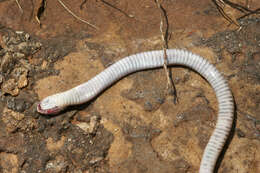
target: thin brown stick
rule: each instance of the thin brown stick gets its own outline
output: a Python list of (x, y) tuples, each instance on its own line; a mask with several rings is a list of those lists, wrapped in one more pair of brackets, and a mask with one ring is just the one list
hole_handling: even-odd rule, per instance
[(84, 23), (98, 30), (99, 28), (96, 26), (82, 19), (73, 13), (61, 0), (58, 0), (58, 1), (65, 9), (66, 10), (74, 17), (78, 20), (79, 20)]
[(237, 20), (240, 20), (251, 15), (255, 14), (259, 14), (260, 12), (260, 8), (257, 9), (252, 12), (246, 14), (238, 18)]
[(222, 0), (212, 0), (213, 2), (216, 6), (221, 15), (228, 21), (231, 23), (229, 24), (234, 24), (239, 27), (239, 25), (232, 19), (227, 15), (223, 9), (225, 5), (225, 2)]
[(21, 6), (18, 1), (19, 0), (16, 0), (17, 5), (18, 7), (21, 12), (22, 14), (23, 12), (23, 10)]
[(111, 4), (104, 0), (99, 0), (102, 2), (106, 5), (116, 10), (125, 15), (125, 16), (130, 18), (134, 18), (134, 15), (130, 14), (128, 14), (124, 11), (117, 7)]
[[(231, 23), (236, 25), (240, 27), (239, 29), (240, 31), (241, 27), (237, 22), (237, 21), (242, 19), (243, 18), (247, 17), (254, 14), (259, 14), (260, 12), (260, 8), (258, 8), (254, 10), (249, 9), (249, 0), (246, 0), (246, 6), (243, 6), (239, 4), (234, 3), (228, 0), (212, 0), (213, 2), (216, 6), (218, 10), (224, 18), (230, 22)], [(240, 17), (236, 19), (236, 21), (235, 21), (228, 16), (224, 11), (223, 9), (226, 4), (234, 9), (239, 11), (244, 14)]]
[(88, 1), (86, 0), (85, 0), (81, 3), (80, 7), (81, 11), (83, 9), (83, 5)]
[[(160, 12), (160, 27), (161, 37), (163, 44), (164, 57), (164, 61), (163, 68), (164, 68), (167, 79), (167, 90), (170, 94), (174, 95), (174, 102), (177, 103), (178, 101), (176, 90), (175, 86), (171, 78), (170, 72), (167, 66), (168, 66), (168, 59), (166, 51), (167, 51), (168, 47), (168, 28), (169, 28), (167, 15), (165, 10), (162, 6), (160, 2), (157, 0), (155, 0), (155, 1)], [(165, 28), (165, 32), (164, 30), (163, 28)]]
[(41, 28), (41, 23), (40, 19), (45, 10), (47, 2), (45, 1), (47, 0), (42, 0), (40, 3), (40, 4), (37, 10), (37, 15), (36, 13), (35, 18)]
[(243, 13), (250, 12), (251, 12), (253, 11), (248, 8), (239, 4), (234, 3), (228, 0), (221, 0), (225, 3), (223, 4), (227, 4), (231, 7)]

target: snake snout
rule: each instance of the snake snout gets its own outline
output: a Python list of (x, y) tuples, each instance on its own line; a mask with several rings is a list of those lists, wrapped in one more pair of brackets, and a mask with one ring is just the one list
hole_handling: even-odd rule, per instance
[(41, 105), (41, 101), (37, 106), (37, 112), (39, 112), (41, 114), (47, 115), (51, 115), (59, 113), (62, 109), (58, 109), (60, 108), (56, 106), (52, 108), (47, 109), (43, 109)]

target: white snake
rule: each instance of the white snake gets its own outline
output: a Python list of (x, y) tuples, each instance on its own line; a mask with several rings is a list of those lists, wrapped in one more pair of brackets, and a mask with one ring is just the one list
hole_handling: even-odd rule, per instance
[[(213, 88), (216, 94), (218, 102), (218, 117), (215, 129), (204, 151), (200, 166), (199, 173), (213, 173), (216, 162), (232, 127), (233, 119), (234, 104), (232, 94), (226, 81), (217, 69), (205, 59), (188, 51), (173, 49), (167, 50), (168, 65), (184, 65), (196, 71), (208, 81)], [(61, 93), (55, 94), (47, 97), (40, 102), (37, 107), (37, 111), (42, 114), (56, 114), (68, 106), (79, 104), (89, 101), (106, 88), (108, 87), (116, 81), (129, 74), (141, 70), (162, 67), (164, 63), (164, 54), (162, 50), (154, 51), (145, 52), (129, 56), (122, 59), (115, 63), (87, 82)]]

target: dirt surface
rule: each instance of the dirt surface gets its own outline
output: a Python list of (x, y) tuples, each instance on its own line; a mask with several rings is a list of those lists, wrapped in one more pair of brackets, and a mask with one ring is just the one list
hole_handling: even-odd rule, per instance
[[(149, 0), (95, 1), (63, 1), (75, 14), (98, 27), (98, 30), (76, 19), (65, 10), (58, 1), (46, 1), (44, 12), (40, 14), (41, 27), (34, 17), (38, 15), (42, 0), (19, 0), (22, 12), (15, 1), (0, 0), (0, 117), (0, 173), (62, 172), (93, 173), (169, 173), (194, 173), (198, 171), (203, 151), (215, 126), (217, 111), (217, 101), (212, 89), (203, 78), (189, 69), (181, 67), (172, 67), (171, 71), (177, 91), (178, 103), (174, 103), (173, 97), (165, 94), (167, 81), (163, 68), (135, 73), (122, 79), (89, 103), (68, 108), (57, 116), (43, 116), (36, 112), (37, 102), (49, 95), (69, 89), (88, 80), (116, 61), (128, 55), (135, 53), (162, 48), (160, 28), (160, 13), (154, 1)], [(206, 58), (218, 68), (228, 80), (233, 93), (236, 105), (234, 125), (228, 143), (217, 167), (217, 173), (260, 173), (260, 37), (260, 16), (252, 15), (239, 21), (241, 28), (229, 24), (220, 14), (213, 2), (209, 0), (184, 0), (180, 1), (166, 0), (162, 4), (168, 16), (170, 37), (169, 48), (180, 48), (189, 50)], [(241, 12), (227, 6), (223, 8), (232, 19), (241, 16)], [(248, 4), (251, 9), (260, 8), (260, 1), (253, 0)], [(245, 5), (243, 0), (235, 0), (231, 2)]]

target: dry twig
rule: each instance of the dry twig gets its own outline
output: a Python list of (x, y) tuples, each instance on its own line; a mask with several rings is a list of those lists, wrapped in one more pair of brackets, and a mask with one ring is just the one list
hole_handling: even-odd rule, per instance
[(134, 18), (134, 15), (130, 14), (128, 14), (124, 11), (120, 9), (117, 7), (116, 7), (113, 5), (103, 0), (99, 0), (102, 2), (106, 5), (113, 8), (114, 9), (120, 12), (125, 15), (125, 16), (130, 18)]
[(238, 20), (240, 20), (251, 15), (255, 14), (259, 14), (260, 12), (260, 8), (257, 8), (257, 9), (245, 14), (237, 19)]
[(80, 7), (81, 11), (83, 9), (83, 5), (88, 1), (86, 0), (85, 0), (81, 3)]
[(224, 8), (225, 4), (225, 2), (221, 0), (212, 0), (213, 2), (216, 6), (221, 15), (228, 21), (231, 23), (229, 24), (234, 24), (239, 27), (238, 23), (236, 22), (230, 17), (226, 14), (223, 8)]
[[(175, 85), (174, 84), (171, 77), (170, 72), (167, 67), (168, 63), (167, 53), (166, 52), (168, 48), (168, 28), (169, 28), (167, 15), (165, 9), (164, 9), (159, 1), (160, 0), (155, 0), (155, 1), (160, 12), (160, 19), (161, 19), (160, 23), (160, 27), (161, 37), (163, 44), (164, 58), (164, 62), (163, 67), (165, 71), (167, 79), (167, 89), (168, 93), (173, 94), (174, 96), (174, 102), (177, 103), (178, 101)], [(165, 28), (165, 32), (164, 30), (163, 28)]]
[(66, 10), (74, 17), (84, 23), (98, 30), (99, 28), (96, 26), (82, 19), (73, 13), (61, 0), (58, 0), (58, 1), (65, 9)]
[(45, 9), (46, 5), (46, 0), (42, 0), (38, 5), (39, 5), (37, 10), (37, 14), (35, 16), (36, 21), (37, 21), (41, 28), (41, 23), (40, 19)]
[[(239, 27), (241, 26), (236, 22), (239, 20), (248, 16), (255, 14), (259, 14), (260, 12), (260, 8), (258, 8), (255, 10), (248, 9), (250, 8), (248, 3), (250, 2), (246, 1), (246, 6), (242, 6), (242, 5), (231, 2), (228, 0), (212, 0), (213, 2), (216, 6), (218, 10), (224, 18), (230, 22), (232, 24), (234, 24)], [(236, 21), (235, 21), (228, 16), (224, 11), (223, 9), (225, 5), (228, 5), (233, 8), (241, 12), (242, 13), (244, 13), (244, 15), (236, 19)]]
[(23, 12), (23, 10), (21, 6), (18, 1), (19, 0), (16, 0), (17, 5), (18, 7), (21, 12), (22, 14)]

